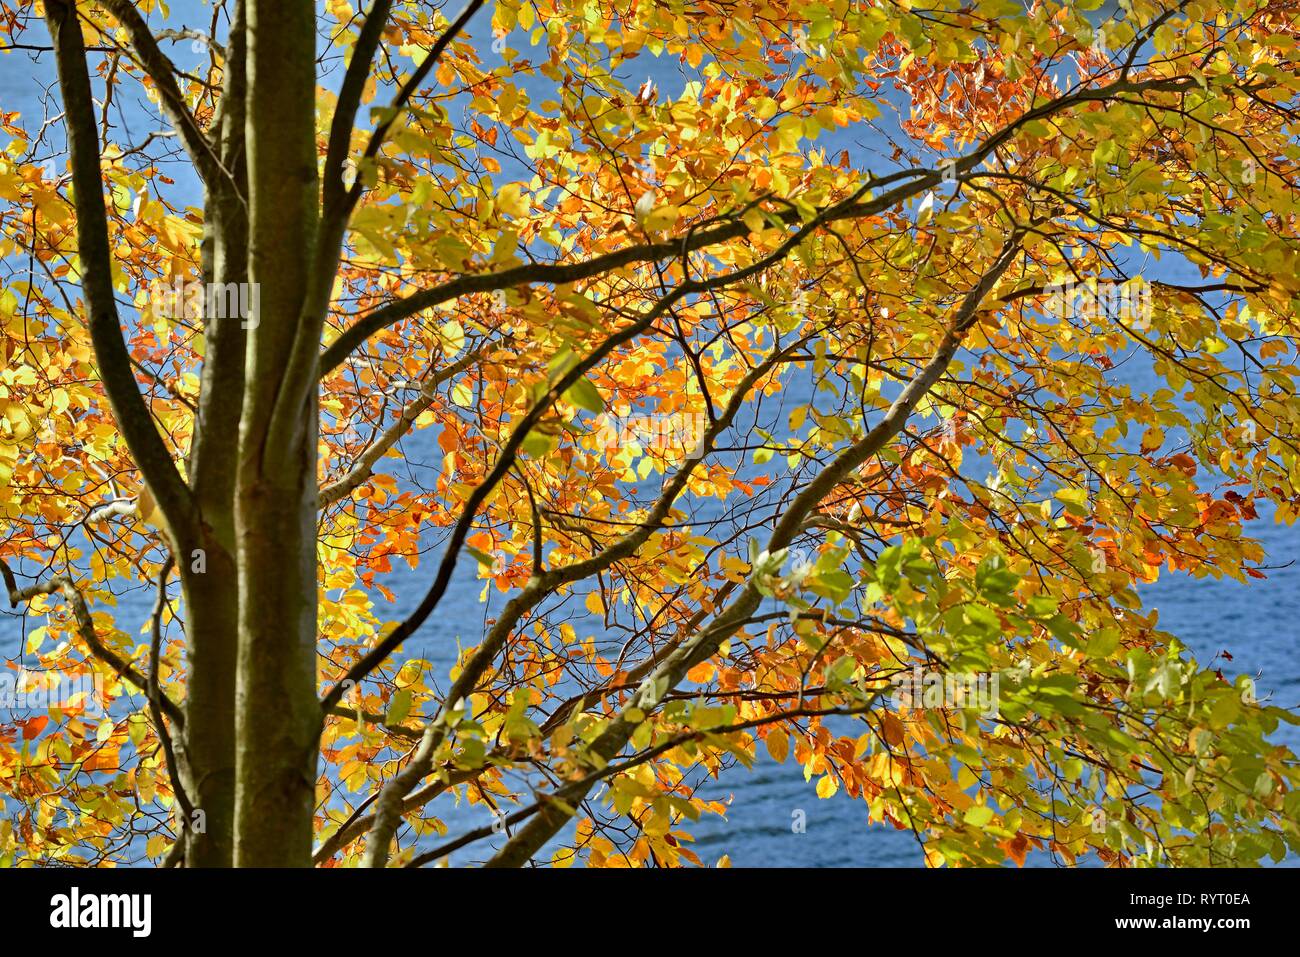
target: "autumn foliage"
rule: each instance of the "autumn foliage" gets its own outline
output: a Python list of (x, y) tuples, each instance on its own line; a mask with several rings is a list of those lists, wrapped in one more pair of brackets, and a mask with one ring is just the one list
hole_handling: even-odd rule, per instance
[[(691, 851), (692, 822), (727, 809), (697, 789), (702, 776), (768, 754), (823, 799), (846, 791), (868, 821), (913, 832), (926, 865), (1022, 864), (1030, 852), (1117, 865), (1223, 865), (1275, 860), (1300, 846), (1296, 757), (1272, 739), (1296, 714), (1254, 697), (1250, 680), (1198, 662), (1140, 601), (1138, 587), (1169, 573), (1254, 580), (1266, 558), (1249, 525), (1300, 516), (1297, 185), (1300, 10), (1290, 3), (1133, 0), (1111, 21), (1087, 13), (1097, 2), (699, 2), (536, 0), (475, 4), (462, 28), (427, 3), (318, 4), (316, 126), (324, 214), (342, 211), (341, 253), (325, 299), (316, 370), (316, 642), (319, 743), (311, 824), (316, 864), (549, 861), (604, 866), (714, 864)], [(102, 677), (107, 715), (81, 700), (0, 726), (0, 863), (175, 861), (184, 858), (183, 753), (207, 716), (186, 715), (195, 623), (180, 589), (206, 588), (189, 546), (110, 407), (82, 290), (85, 253), (61, 121), (3, 106), (0, 163), (0, 546), (20, 618), (5, 626), (6, 657), (31, 669)], [(219, 391), (209, 323), (164, 293), (213, 279), (215, 176), (246, 197), (241, 168), (204, 167), (203, 150), (226, 151), (232, 20), (243, 0), (222, 0), (199, 53), (159, 2), (139, 2), (194, 134), (161, 136), (95, 108), (112, 286), (137, 390), (185, 488), (195, 487), (194, 440)], [(144, 42), (111, 3), (74, 6), (97, 103), (129, 99), (175, 135), (178, 108)], [(999, 704), (898, 702), (897, 682), (916, 671), (998, 677)], [(487, 619), (457, 622), (458, 646), (434, 627), (453, 568), (478, 567)], [(49, 49), (41, 4), (4, 0), (0, 40)], [(369, 64), (351, 112), (340, 107), (342, 76)], [(6, 75), (53, 56), (12, 49), (0, 56)], [(266, 335), (270, 320), (226, 335)]]

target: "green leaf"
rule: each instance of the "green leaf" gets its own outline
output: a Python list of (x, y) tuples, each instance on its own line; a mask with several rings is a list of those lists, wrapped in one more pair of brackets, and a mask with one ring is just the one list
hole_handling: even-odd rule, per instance
[(602, 413), (605, 406), (604, 399), (599, 390), (585, 375), (564, 392), (564, 398), (576, 406), (596, 414)]
[(534, 458), (542, 458), (549, 454), (554, 447), (554, 442), (552, 436), (533, 430), (524, 439), (521, 444), (522, 449)]
[(395, 693), (389, 704), (385, 717), (385, 723), (392, 725), (398, 724), (405, 719), (409, 713), (412, 703), (412, 693), (410, 689), (401, 689)]
[(128, 720), (128, 737), (132, 744), (138, 747), (145, 738), (147, 731), (147, 721), (143, 713), (131, 714)]
[(1119, 644), (1120, 636), (1118, 629), (1112, 628), (1106, 628), (1101, 630), (1088, 641), (1086, 647), (1086, 653), (1089, 657), (1098, 658), (1105, 658), (1112, 654)]
[(851, 592), (855, 584), (855, 579), (845, 571), (836, 569), (817, 573), (809, 582), (810, 589), (816, 594), (823, 597), (829, 598), (838, 603), (844, 601)]

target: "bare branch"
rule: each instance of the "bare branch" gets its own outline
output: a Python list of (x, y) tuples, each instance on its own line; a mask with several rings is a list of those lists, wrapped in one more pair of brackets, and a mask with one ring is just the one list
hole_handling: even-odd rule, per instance
[(229, 175), (222, 167), (220, 160), (192, 114), (176, 81), (176, 67), (161, 50), (143, 17), (129, 0), (103, 0), (104, 5), (126, 32), (136, 59), (153, 81), (158, 92), (161, 107), (168, 120), (177, 130), (196, 169), (203, 180), (210, 181), (218, 175)]

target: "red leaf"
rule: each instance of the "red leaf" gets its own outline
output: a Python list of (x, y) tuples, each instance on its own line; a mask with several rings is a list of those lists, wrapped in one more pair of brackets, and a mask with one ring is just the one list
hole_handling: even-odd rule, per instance
[(43, 715), (39, 715), (22, 722), (24, 740), (30, 740), (39, 735), (49, 722), (48, 716)]

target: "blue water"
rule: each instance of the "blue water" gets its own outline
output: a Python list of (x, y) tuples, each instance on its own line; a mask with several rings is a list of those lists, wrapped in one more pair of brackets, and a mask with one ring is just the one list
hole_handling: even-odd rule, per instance
[[(696, 839), (694, 848), (708, 864), (727, 853), (735, 865), (877, 866), (922, 864), (923, 857), (911, 833), (867, 824), (865, 804), (841, 794), (819, 801), (797, 765), (776, 766), (761, 749), (754, 769), (734, 768), (701, 785), (699, 794), (727, 803), (726, 817), (706, 816), (690, 828)], [(1141, 590), (1146, 603), (1160, 611), (1160, 627), (1178, 635), (1203, 663), (1225, 650), (1234, 657), (1224, 672), (1258, 674), (1259, 695), (1288, 708), (1300, 704), (1300, 530), (1274, 525), (1265, 511), (1246, 531), (1264, 542), (1272, 568), (1267, 579), (1244, 585), (1232, 581), (1194, 580), (1184, 575), (1168, 575)], [(491, 588), (487, 608), (478, 599), (482, 587), (473, 560), (465, 559), (442, 606), (404, 651), (434, 660), (444, 675), (458, 641), (472, 643), (481, 635), (484, 617), (498, 612), (505, 597)], [(0, 56), (0, 108), (39, 117), (36, 96), (49, 77), (48, 58), (34, 66), (26, 56)], [(412, 572), (401, 561), (382, 579), (398, 599), (380, 612), (383, 618), (399, 620), (417, 604), (433, 573), (428, 565)], [(143, 587), (123, 595), (118, 608), (119, 627), (132, 632), (148, 617), (149, 590)], [(666, 96), (680, 89), (684, 68), (676, 62), (646, 60), (646, 69)], [(11, 662), (20, 656), (23, 623), (13, 616), (0, 618), (0, 649)], [(447, 817), (452, 833), (484, 823), (482, 814), (442, 801), (433, 806)], [(482, 846), (453, 855), (453, 863), (468, 863), (487, 856)], [(1295, 728), (1283, 724), (1276, 739), (1300, 748)], [(863, 144), (856, 130), (859, 145), (828, 143), (873, 150), (871, 137)], [(806, 824), (801, 834), (791, 827), (798, 815)], [(420, 543), (427, 557), (436, 540)], [(424, 443), (418, 440), (407, 446), (417, 451)], [(183, 12), (187, 4), (172, 4)]]
[[(728, 804), (725, 818), (707, 814), (685, 828), (696, 840), (692, 848), (708, 864), (727, 854), (735, 866), (921, 866), (924, 858), (911, 831), (868, 823), (866, 805), (841, 791), (828, 800), (820, 800), (796, 763), (776, 764), (761, 746), (753, 769), (737, 765), (699, 787), (697, 795)], [(1300, 527), (1276, 525), (1261, 509), (1261, 519), (1246, 526), (1245, 534), (1260, 540), (1267, 551), (1268, 578), (1243, 584), (1231, 580), (1195, 579), (1185, 574), (1165, 574), (1159, 581), (1139, 588), (1146, 606), (1159, 611), (1158, 627), (1177, 635), (1203, 665), (1226, 650), (1233, 660), (1215, 662), (1229, 679), (1238, 674), (1257, 676), (1257, 695), (1268, 702), (1290, 708), (1300, 707)], [(464, 561), (443, 605), (406, 649), (439, 665), (449, 664), (458, 640), (478, 634), (485, 610), (478, 598), (483, 586), (472, 561)], [(389, 617), (399, 620), (419, 602), (433, 570), (412, 572), (399, 562), (383, 580), (398, 598)], [(465, 822), (451, 832), (482, 825), (487, 818), (445, 801), (432, 806), (442, 813), (458, 813)], [(1283, 722), (1273, 739), (1300, 750), (1300, 729)], [(453, 864), (476, 862), (488, 856), (481, 845), (452, 854)], [(580, 635), (600, 632), (599, 622), (572, 620)], [(487, 613), (494, 615), (507, 598), (491, 588)], [(1044, 857), (1030, 863), (1050, 863)]]

